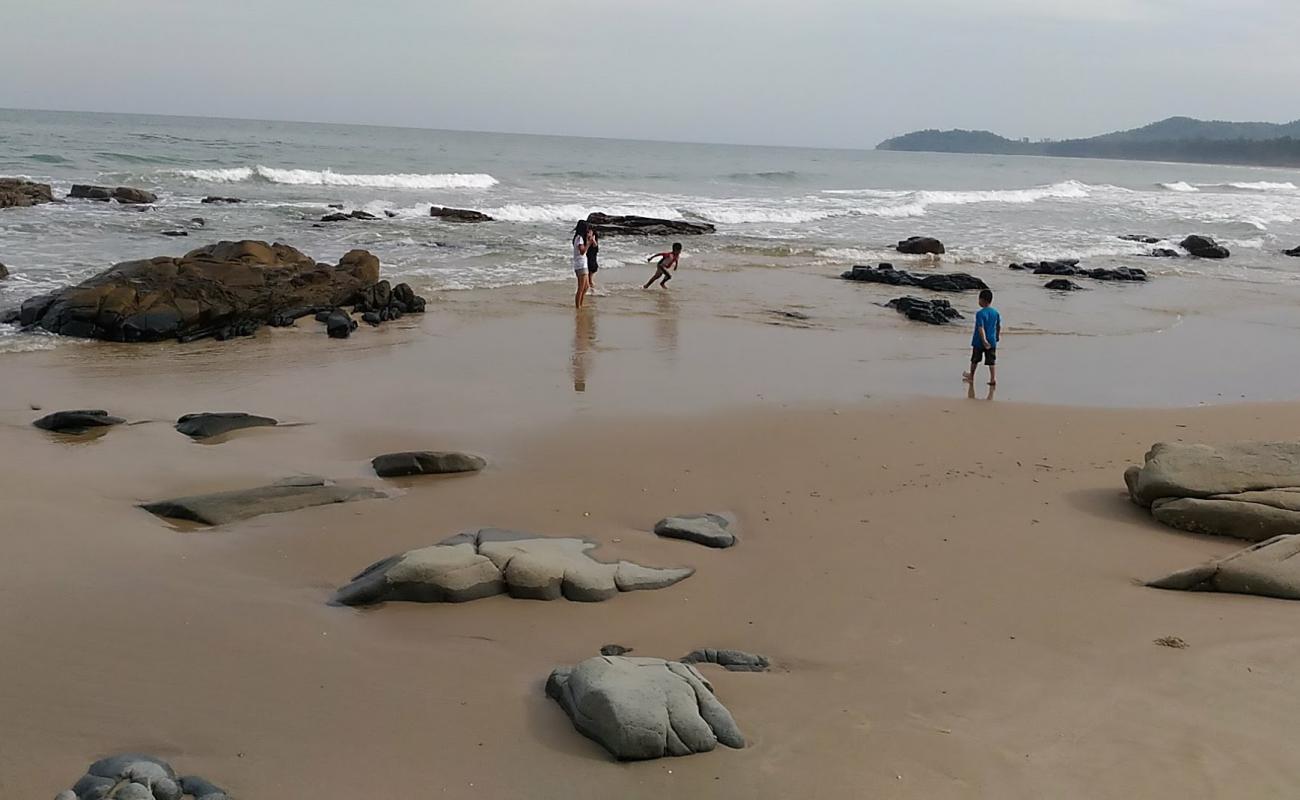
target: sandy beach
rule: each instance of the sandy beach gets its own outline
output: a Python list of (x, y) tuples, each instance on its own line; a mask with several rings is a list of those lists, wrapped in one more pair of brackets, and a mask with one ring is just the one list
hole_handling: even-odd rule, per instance
[[(1294, 372), (1275, 368), (1298, 339), (1283, 296), (1210, 320), (1108, 338), (1007, 334), (997, 395), (980, 383), (972, 400), (959, 381), (967, 333), (918, 326), (872, 304), (889, 292), (791, 271), (685, 272), (669, 293), (632, 290), (641, 270), (602, 272), (609, 292), (578, 317), (566, 305), (568, 283), (440, 295), (426, 314), (331, 342), (308, 320), (243, 341), (137, 346), (89, 343), (5, 356), (0, 393), (0, 506), (0, 642), (0, 797), (51, 797), (93, 759), (113, 752), (147, 751), (209, 777), (240, 797), (703, 797), (1066, 798), (1285, 797), (1300, 778), (1300, 758), (1289, 743), (1300, 642), (1287, 601), (1151, 590), (1137, 583), (1233, 551), (1239, 543), (1161, 528), (1124, 496), (1122, 474), (1153, 442), (1300, 438), (1300, 404), (1257, 402), (1300, 396)], [(599, 557), (698, 569), (680, 585), (591, 604), (492, 598), (459, 605), (393, 603), (361, 611), (327, 605), (331, 592), (375, 559), (486, 525), (591, 538)], [(652, 762), (620, 764), (578, 733), (541, 687), (552, 668), (577, 663), (611, 642), (670, 659), (700, 647), (733, 647), (769, 655), (773, 671), (749, 674), (702, 668), (748, 738), (747, 748)], [(303, 473), (388, 489), (392, 498), (272, 515), (207, 530), (178, 530), (135, 506), (164, 497), (250, 486)], [(371, 456), (406, 449), (464, 449), (487, 457), (490, 467), (475, 476), (381, 481), (369, 468)], [(655, 537), (649, 530), (664, 515), (724, 510), (738, 518), (740, 545), (722, 552)], [(171, 428), (181, 413), (251, 411), (300, 425), (244, 431), (212, 444), (194, 443)], [(135, 423), (70, 441), (30, 427), (41, 412), (101, 406)], [(1204, 323), (1248, 356), (1208, 359)], [(1156, 645), (1168, 635), (1186, 640), (1186, 650)]]

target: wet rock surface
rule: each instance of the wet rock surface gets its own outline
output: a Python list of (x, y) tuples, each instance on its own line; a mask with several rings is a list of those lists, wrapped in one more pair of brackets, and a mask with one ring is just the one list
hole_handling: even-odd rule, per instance
[(51, 187), (47, 184), (38, 183), (18, 178), (0, 178), (0, 209), (26, 207), (54, 202)]
[(114, 199), (121, 204), (136, 205), (143, 205), (155, 203), (157, 199), (156, 195), (149, 191), (130, 187), (106, 187), (91, 185), (73, 184), (67, 197), (77, 199), (86, 199), (106, 202)]
[(1052, 261), (1021, 263), (1013, 263), (1008, 267), (1013, 270), (1030, 271), (1034, 274), (1067, 277), (1086, 277), (1101, 281), (1143, 282), (1148, 279), (1146, 272), (1138, 268), (1122, 267), (1112, 269), (1106, 268), (1097, 268), (1091, 269), (1079, 267), (1078, 259), (1061, 259)]
[(908, 319), (934, 325), (944, 325), (964, 317), (946, 300), (926, 300), (919, 298), (908, 296), (894, 299), (886, 303), (886, 307), (893, 308), (900, 313), (904, 314)]
[(912, 236), (897, 243), (895, 248), (899, 253), (917, 255), (940, 255), (946, 252), (945, 247), (941, 241), (932, 237)]
[(1219, 244), (1211, 237), (1199, 235), (1190, 235), (1180, 242), (1181, 247), (1195, 257), (1211, 259), (1224, 259), (1230, 257), (1230, 251), (1225, 247)]
[(92, 429), (107, 427), (123, 424), (125, 420), (108, 414), (106, 410), (70, 410), (51, 413), (33, 422), (34, 426), (43, 430), (68, 434), (83, 434)]
[(385, 493), (369, 487), (342, 486), (317, 478), (283, 480), (274, 484), (252, 488), (181, 497), (142, 504), (141, 508), (159, 517), (211, 526), (226, 524), (266, 514), (281, 513), (317, 506), (388, 497)]
[(467, 473), (481, 471), (486, 465), (486, 460), (479, 456), (460, 452), (446, 451), (412, 451), (380, 455), (372, 459), (372, 466), (379, 477), (394, 477)]
[(841, 274), (842, 279), (853, 281), (879, 283), (896, 286), (908, 286), (928, 289), (933, 291), (954, 292), (989, 289), (985, 281), (965, 273), (916, 273), (895, 269), (892, 264), (882, 263), (874, 267), (859, 265)]
[(273, 426), (278, 424), (277, 419), (240, 412), (204, 412), (184, 415), (177, 420), (176, 431), (196, 439), (203, 439), (215, 437), (246, 428)]
[(1057, 278), (1045, 283), (1044, 288), (1054, 291), (1074, 291), (1082, 289), (1083, 287), (1065, 278)]
[(606, 600), (624, 591), (666, 588), (694, 574), (694, 568), (649, 568), (627, 561), (612, 563), (597, 561), (587, 553), (598, 545), (582, 539), (553, 537), (496, 529), (483, 529), (453, 536), (433, 546), (407, 551), (372, 564), (336, 593), (334, 602), (344, 605), (367, 605), (391, 601), (428, 602), (464, 602), (501, 594), (523, 599), (552, 600), (563, 598), (584, 603)]
[(493, 217), (478, 211), (436, 206), (430, 208), (430, 216), (450, 222), (463, 223), (477, 223), (494, 221)]
[(651, 236), (700, 235), (716, 232), (716, 228), (710, 223), (663, 219), (630, 215), (609, 215), (599, 212), (594, 212), (588, 215), (587, 220), (600, 236), (633, 235)]
[(711, 685), (692, 665), (660, 659), (622, 656), (597, 656), (573, 666), (554, 669), (546, 683), (546, 694), (560, 705), (580, 733), (601, 745), (618, 760), (641, 760), (710, 752), (720, 743), (733, 749), (745, 746), (744, 738), (729, 710), (717, 698)]
[(378, 281), (379, 260), (364, 250), (351, 250), (334, 266), (319, 264), (291, 246), (254, 241), (222, 242), (193, 250), (179, 258), (159, 258), (121, 263), (79, 284), (23, 302), (19, 314), (19, 324), (69, 336), (133, 342), (173, 339), (188, 341), (213, 335), (219, 339), (250, 333), (282, 312), (299, 307), (331, 307), (347, 303)]

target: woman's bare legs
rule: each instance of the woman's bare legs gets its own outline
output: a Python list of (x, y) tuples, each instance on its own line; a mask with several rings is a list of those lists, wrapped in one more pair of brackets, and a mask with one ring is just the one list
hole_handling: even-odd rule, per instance
[(577, 289), (575, 295), (575, 308), (580, 309), (583, 307), (585, 297), (589, 289), (590, 283), (589, 275), (585, 272), (577, 273)]

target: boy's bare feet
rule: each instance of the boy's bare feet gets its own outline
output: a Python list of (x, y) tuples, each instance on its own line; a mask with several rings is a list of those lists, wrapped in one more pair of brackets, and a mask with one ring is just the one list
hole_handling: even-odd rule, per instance
[(962, 372), (962, 381), (969, 383), (973, 382), (973, 374), (969, 372)]

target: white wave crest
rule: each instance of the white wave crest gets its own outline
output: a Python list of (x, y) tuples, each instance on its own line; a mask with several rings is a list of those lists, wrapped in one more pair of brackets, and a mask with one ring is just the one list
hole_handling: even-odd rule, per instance
[(1182, 181), (1176, 181), (1178, 182), (1161, 183), (1160, 186), (1171, 191), (1189, 193), (1201, 191), (1197, 187)]
[(827, 209), (813, 209), (784, 207), (736, 206), (709, 206), (697, 205), (685, 209), (692, 215), (712, 222), (724, 224), (766, 223), (789, 224), (798, 224), (818, 221), (845, 214)]
[(385, 174), (359, 174), (337, 173), (332, 170), (283, 169), (257, 165), (253, 167), (209, 169), (173, 170), (170, 174), (205, 182), (228, 183), (259, 180), (277, 184), (316, 186), (352, 186), (401, 189), (486, 189), (498, 184), (497, 178), (484, 173), (443, 173), (425, 174), (407, 173)]
[(498, 220), (516, 222), (571, 222), (585, 218), (594, 211), (599, 210), (612, 215), (635, 215), (667, 219), (681, 219), (682, 215), (676, 209), (665, 206), (622, 206), (606, 204), (587, 205), (572, 203), (538, 204), (537, 205), (517, 203), (483, 209), (483, 211)]
[(1280, 182), (1258, 181), (1256, 182), (1232, 182), (1225, 185), (1229, 187), (1242, 190), (1255, 191), (1297, 191), (1297, 185), (1291, 182)]

